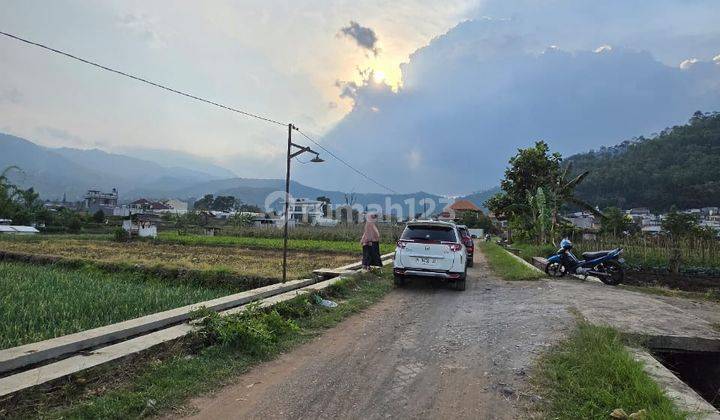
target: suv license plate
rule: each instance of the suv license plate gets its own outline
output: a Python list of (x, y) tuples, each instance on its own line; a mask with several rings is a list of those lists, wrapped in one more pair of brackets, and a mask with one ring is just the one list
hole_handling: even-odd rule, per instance
[(418, 258), (417, 259), (418, 263), (425, 264), (433, 264), (435, 263), (435, 259), (431, 258), (428, 258), (420, 257)]

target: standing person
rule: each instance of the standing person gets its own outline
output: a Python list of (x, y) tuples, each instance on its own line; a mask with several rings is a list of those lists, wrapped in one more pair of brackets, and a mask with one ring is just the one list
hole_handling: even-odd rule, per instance
[(371, 213), (367, 215), (363, 234), (361, 240), (361, 244), (363, 248), (363, 258), (362, 263), (363, 269), (368, 270), (372, 266), (377, 266), (382, 267), (379, 245), (380, 235), (376, 224), (377, 220), (377, 214)]

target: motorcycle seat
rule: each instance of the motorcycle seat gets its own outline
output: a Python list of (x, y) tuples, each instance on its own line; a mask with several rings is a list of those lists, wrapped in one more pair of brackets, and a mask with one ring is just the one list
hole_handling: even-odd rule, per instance
[(614, 251), (612, 250), (604, 250), (606, 251), (586, 252), (582, 253), (582, 258), (590, 260), (602, 257)]

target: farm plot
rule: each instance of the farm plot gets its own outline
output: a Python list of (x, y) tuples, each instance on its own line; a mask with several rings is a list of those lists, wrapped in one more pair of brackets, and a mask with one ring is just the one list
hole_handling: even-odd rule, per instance
[(139, 274), (126, 272), (110, 273), (90, 268), (75, 269), (50, 266), (40, 266), (17, 262), (0, 262), (0, 348), (7, 348), (68, 334), (214, 298), (232, 293), (230, 289), (197, 287), (185, 284), (170, 284)]
[[(47, 238), (40, 240), (0, 240), (0, 250), (37, 254), (50, 255), (93, 262), (111, 263), (123, 266), (142, 265), (146, 267), (179, 268), (198, 270), (219, 271), (243, 277), (277, 279), (281, 277), (282, 269), (282, 252), (275, 250), (259, 250), (228, 246), (224, 247), (212, 246), (190, 246), (173, 243), (156, 243), (145, 241), (122, 243), (107, 241), (60, 239)], [(289, 252), (288, 257), (288, 278), (298, 278), (310, 276), (314, 269), (326, 267), (337, 267), (359, 260), (359, 255), (311, 252)]]
[[(176, 232), (163, 232), (159, 234), (158, 241), (165, 243), (173, 243), (187, 245), (233, 246), (260, 249), (272, 249), (277, 250), (282, 249), (283, 241), (281, 237), (230, 236), (181, 235)], [(362, 248), (359, 239), (351, 240), (321, 239), (296, 239), (290, 238), (288, 242), (288, 248), (292, 250), (350, 253), (362, 254)], [(396, 244), (392, 243), (380, 243), (380, 249), (382, 254), (394, 251)]]

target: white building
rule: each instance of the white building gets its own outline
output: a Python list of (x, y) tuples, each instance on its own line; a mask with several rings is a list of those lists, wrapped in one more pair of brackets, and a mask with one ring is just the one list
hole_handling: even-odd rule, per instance
[(288, 209), (289, 221), (297, 223), (303, 223), (315, 225), (320, 220), (324, 219), (324, 212), (323, 210), (325, 203), (320, 201), (301, 198), (290, 199)]

